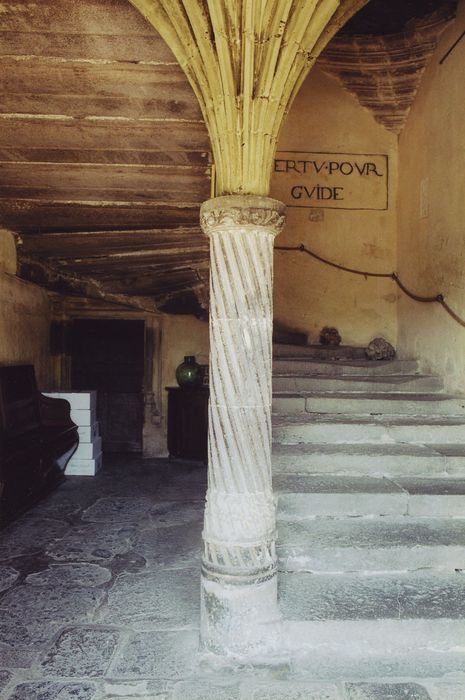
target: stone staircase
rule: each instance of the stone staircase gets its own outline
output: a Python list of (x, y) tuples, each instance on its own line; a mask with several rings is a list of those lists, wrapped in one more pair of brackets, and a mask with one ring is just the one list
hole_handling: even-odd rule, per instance
[(288, 643), (296, 666), (316, 678), (380, 677), (457, 678), (465, 683), (465, 398), (445, 394), (440, 378), (421, 374), (415, 361), (367, 362), (361, 348), (298, 347), (279, 345), (274, 347), (273, 455), (274, 489), (278, 496), (278, 523), (279, 595)]

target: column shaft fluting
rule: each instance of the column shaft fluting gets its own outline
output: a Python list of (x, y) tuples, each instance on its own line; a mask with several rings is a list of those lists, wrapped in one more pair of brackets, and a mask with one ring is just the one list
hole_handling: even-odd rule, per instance
[(208, 488), (203, 538), (204, 544), (202, 575), (202, 639), (205, 647), (218, 651), (249, 651), (251, 647), (260, 646), (265, 638), (272, 642), (269, 626), (277, 623), (275, 529), (275, 511), (271, 479), (271, 446), (272, 294), (273, 240), (284, 224), (284, 204), (265, 197), (231, 195), (210, 200), (201, 207), (201, 226), (210, 239), (210, 379)]

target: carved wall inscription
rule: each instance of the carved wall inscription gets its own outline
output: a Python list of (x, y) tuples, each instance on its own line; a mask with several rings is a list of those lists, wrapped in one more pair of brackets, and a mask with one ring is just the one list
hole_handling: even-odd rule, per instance
[(279, 151), (276, 155), (270, 193), (289, 207), (371, 210), (387, 210), (389, 205), (388, 196), (389, 175), (388, 170), (388, 156), (380, 154), (360, 154), (316, 152)]

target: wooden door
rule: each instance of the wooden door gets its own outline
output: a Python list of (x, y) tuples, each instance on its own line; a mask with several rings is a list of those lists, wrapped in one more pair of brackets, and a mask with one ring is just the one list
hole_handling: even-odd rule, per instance
[(72, 360), (71, 381), (73, 390), (85, 390), (94, 389), (98, 391), (97, 414), (105, 451), (138, 452), (142, 450), (143, 409), (144, 345), (145, 329), (143, 321), (78, 319), (73, 322), (71, 349)]

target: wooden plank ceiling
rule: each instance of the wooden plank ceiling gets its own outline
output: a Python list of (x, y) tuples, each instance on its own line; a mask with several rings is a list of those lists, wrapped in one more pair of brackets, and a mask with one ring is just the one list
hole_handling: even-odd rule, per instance
[(184, 75), (165, 43), (127, 0), (2, 0), (0, 12), (0, 225), (21, 234), (20, 271), (24, 276), (66, 293), (83, 294), (82, 281), (90, 281), (86, 289), (98, 288), (102, 298), (119, 294), (151, 298), (161, 310), (200, 313), (205, 302), (209, 244), (198, 228), (199, 204), (210, 196), (210, 147), (207, 133), (196, 99)]
[[(0, 225), (20, 233), (20, 274), (54, 290), (67, 293), (128, 302), (128, 295), (134, 305), (172, 312), (204, 314), (208, 304), (208, 245), (198, 226), (200, 203), (210, 196), (210, 146), (206, 128), (192, 90), (168, 46), (127, 0), (0, 0)], [(363, 92), (359, 99), (379, 115), (389, 110), (389, 120), (398, 120), (403, 101), (386, 99), (385, 90), (378, 90), (368, 52), (353, 51), (367, 35), (401, 37), (409, 67), (412, 62), (409, 23), (446, 6), (449, 20), (455, 8), (455, 0), (370, 0), (328, 48), (321, 60), (322, 68), (335, 70), (350, 90), (361, 81)], [(385, 73), (392, 57), (375, 58)]]

